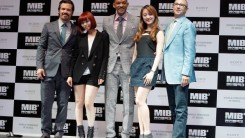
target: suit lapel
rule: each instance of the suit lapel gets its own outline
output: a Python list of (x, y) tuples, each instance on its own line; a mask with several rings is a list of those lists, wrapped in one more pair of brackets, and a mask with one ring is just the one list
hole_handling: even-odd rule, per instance
[[(171, 35), (167, 43), (165, 48), (167, 48), (173, 40), (177, 34), (180, 29), (182, 25), (183, 19), (179, 19), (181, 20), (178, 20), (173, 30), (172, 31)], [(169, 31), (169, 27), (168, 30), (166, 31)]]
[(97, 46), (99, 46), (101, 41), (100, 40), (102, 36), (100, 32), (97, 31), (97, 32), (92, 45), (91, 51), (89, 56), (89, 58), (91, 54), (92, 55)]
[(67, 40), (66, 43), (71, 40), (71, 38), (75, 35), (76, 37), (75, 32), (76, 34), (76, 29), (77, 29), (75, 25), (71, 23), (71, 31), (70, 35)]
[(108, 22), (108, 30), (109, 28), (108, 33), (109, 33), (114, 37), (116, 37), (118, 39), (117, 35), (114, 28), (114, 19), (115, 15), (111, 15)]
[(118, 41), (123, 41), (129, 34), (131, 31), (132, 24), (132, 20), (130, 14), (128, 14), (127, 23), (125, 30), (121, 39), (121, 40)]
[(53, 27), (55, 30), (55, 34), (56, 32), (57, 39), (54, 40), (57, 40), (57, 43), (60, 43), (60, 46), (62, 46), (62, 43), (60, 35), (59, 25), (58, 20), (54, 22), (53, 23)]
[(78, 37), (80, 37), (79, 44), (78, 42), (80, 49), (79, 47), (80, 51), (79, 53), (83, 53), (83, 54), (87, 60), (88, 58), (88, 39), (87, 34), (82, 34), (84, 35)]

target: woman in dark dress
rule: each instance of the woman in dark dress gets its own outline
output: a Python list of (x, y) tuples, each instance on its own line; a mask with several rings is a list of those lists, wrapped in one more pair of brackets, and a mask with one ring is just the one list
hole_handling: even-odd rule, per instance
[(89, 12), (85, 12), (80, 15), (78, 19), (78, 23), (81, 34), (77, 38), (77, 40), (75, 44), (75, 48), (73, 52), (71, 71), (70, 74), (72, 75), (68, 78), (67, 82), (70, 86), (74, 85), (75, 97), (75, 113), (77, 125), (79, 136), (79, 138), (85, 138), (84, 130), (83, 125), (83, 110), (84, 104), (86, 108), (86, 112), (88, 123), (88, 129), (87, 138), (93, 138), (95, 115), (94, 101), (100, 85), (104, 82), (106, 75), (107, 66), (108, 62), (109, 48), (109, 35), (105, 32), (101, 32), (95, 29), (96, 27), (96, 22), (94, 16)]
[(154, 7), (150, 5), (145, 5), (141, 10), (140, 17), (139, 30), (136, 34), (134, 39), (136, 43), (132, 61), (133, 61), (130, 72), (131, 74), (130, 85), (135, 87), (136, 95), (136, 102), (138, 109), (138, 118), (140, 129), (140, 138), (153, 138), (150, 129), (150, 118), (148, 105), (146, 104), (146, 100), (149, 93), (151, 89), (153, 89), (156, 83), (157, 76), (158, 72), (158, 65), (161, 59), (162, 55), (163, 46), (164, 40), (164, 36), (163, 31), (160, 30), (158, 22), (159, 22), (157, 13)]

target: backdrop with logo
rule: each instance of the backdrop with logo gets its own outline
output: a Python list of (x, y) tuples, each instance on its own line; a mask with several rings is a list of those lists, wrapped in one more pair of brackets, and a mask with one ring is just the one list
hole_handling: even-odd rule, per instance
[[(197, 35), (196, 46), (197, 52), (194, 64), (197, 78), (197, 82), (190, 85), (187, 130), (186, 137), (193, 138), (245, 138), (245, 47), (245, 0), (188, 0), (189, 4), (189, 9), (186, 15), (193, 23), (196, 27), (197, 31)], [(45, 23), (58, 19), (58, 0), (47, 1), (39, 0), (0, 0), (0, 133), (11, 131), (15, 133), (25, 135), (41, 135), (40, 110), (41, 106), (40, 97), (40, 82), (36, 76), (35, 62), (37, 45), (39, 41), (42, 28)], [(155, 138), (171, 138), (172, 129), (171, 118), (171, 114), (168, 105), (166, 90), (164, 84), (158, 83), (156, 88), (150, 93), (147, 101), (150, 111), (151, 130)], [(102, 22), (103, 18), (112, 14), (116, 11), (112, 7), (113, 0), (73, 0), (75, 4), (75, 11), (72, 20), (75, 24), (79, 15), (84, 11), (90, 11), (95, 15), (98, 25), (97, 29), (101, 30)], [(161, 29), (163, 29), (167, 23), (173, 16), (172, 8), (174, 0), (128, 0), (129, 3), (128, 12), (138, 16), (142, 7), (147, 4), (151, 4), (157, 9), (159, 16)], [(96, 110), (95, 137), (105, 137), (105, 124), (104, 91), (104, 86), (101, 86), (97, 95), (95, 103)], [(77, 136), (74, 109), (74, 96), (72, 91), (70, 98), (68, 113), (68, 119), (64, 128), (66, 136)], [(120, 136), (120, 132), (122, 128), (122, 102), (121, 89), (118, 94), (116, 121), (116, 126), (117, 136)], [(133, 127), (131, 133), (131, 137), (138, 137), (139, 131), (136, 106), (135, 107), (135, 114)], [(53, 106), (53, 119), (55, 119), (56, 111), (57, 107), (55, 102)], [(86, 117), (84, 113), (84, 125), (87, 126)], [(158, 80), (162, 77), (159, 75)], [(161, 66), (159, 72), (161, 72)]]

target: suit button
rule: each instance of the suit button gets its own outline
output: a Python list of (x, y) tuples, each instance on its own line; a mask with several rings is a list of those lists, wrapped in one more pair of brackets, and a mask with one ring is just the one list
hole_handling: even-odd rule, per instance
[(84, 55), (81, 56), (84, 57)]
[(84, 64), (83, 62), (82, 65)]
[(97, 58), (97, 56), (94, 57)]
[(94, 67), (96, 64), (93, 64)]

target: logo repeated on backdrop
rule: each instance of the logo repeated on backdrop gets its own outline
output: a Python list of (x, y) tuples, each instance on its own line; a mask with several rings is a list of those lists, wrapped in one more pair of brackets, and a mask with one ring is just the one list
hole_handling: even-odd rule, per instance
[(217, 66), (218, 68), (218, 54), (206, 53), (197, 53), (195, 58), (194, 65), (193, 63), (195, 70), (208, 71), (216, 71), (218, 70)]
[(13, 120), (13, 118), (11, 117), (6, 117), (0, 116), (1, 120), (0, 118), (0, 132), (8, 132), (12, 130)]
[(18, 49), (37, 49), (38, 44), (40, 39), (40, 35), (42, 34), (38, 33), (18, 33), (18, 46), (17, 44)]
[(172, 122), (171, 112), (168, 106), (149, 106), (150, 114), (150, 119), (151, 121), (149, 122), (154, 123), (158, 123), (171, 124)]
[(227, 89), (240, 90), (244, 90), (245, 88), (245, 73), (237, 72), (218, 72), (218, 89)]
[[(74, 102), (75, 100), (74, 91), (72, 87), (70, 90), (69, 102)], [(57, 95), (55, 90), (55, 92), (54, 99), (55, 97), (54, 101), (57, 101)]]
[(16, 64), (16, 50), (14, 49), (0, 49), (0, 65), (11, 65), (15, 66)]
[(219, 52), (222, 53), (238, 53), (245, 54), (245, 40), (244, 36), (219, 36)]
[(8, 16), (9, 15), (17, 15), (19, 14), (19, 10), (20, 0), (19, 1), (13, 0), (6, 0), (8, 1), (4, 0), (1, 0), (0, 11), (0, 15)]
[(40, 118), (41, 116), (41, 101), (29, 101), (19, 100), (15, 100), (14, 103), (14, 116), (23, 117), (35, 117)]
[(0, 32), (17, 32), (18, 30), (18, 25), (19, 17), (17, 16), (0, 16)]
[(36, 67), (23, 67), (17, 66), (16, 69), (16, 74), (19, 74), (17, 75), (16, 76), (16, 82), (25, 83), (40, 83), (40, 81), (37, 77), (36, 71)]
[(14, 95), (15, 85), (14, 83), (0, 83), (0, 99), (14, 99)]
[(244, 17), (245, 15), (245, 1), (243, 0), (221, 0), (220, 2), (221, 6), (220, 6), (221, 8), (220, 9), (221, 17)]
[[(66, 124), (65, 122), (63, 129), (64, 133), (64, 135), (69, 136), (76, 136), (76, 129), (73, 128), (76, 128), (76, 121), (74, 120), (66, 120)], [(52, 119), (52, 129), (54, 133), (55, 120), (56, 119)], [(53, 136), (55, 134), (53, 133), (52, 133)]]
[[(121, 85), (120, 84), (118, 88), (117, 99), (117, 104), (123, 104), (123, 93)], [(135, 97), (134, 96), (134, 98), (135, 98)], [(135, 102), (134, 103), (135, 105)]]
[(162, 70), (158, 70), (157, 80), (156, 85), (158, 87), (165, 87), (165, 83), (163, 84), (161, 80), (162, 80), (161, 76), (162, 78), (161, 73)]
[(115, 13), (115, 9), (113, 8), (113, 4), (114, 0), (84, 0), (84, 3), (87, 3), (83, 5), (84, 7), (83, 6), (83, 11), (90, 11), (93, 15), (98, 16), (107, 16), (111, 15)]
[(189, 97), (188, 95), (189, 101), (189, 105), (187, 106), (200, 107), (216, 107), (217, 97), (217, 90), (212, 90), (196, 89), (189, 89)]
[[(105, 121), (105, 109), (104, 104), (95, 103), (94, 105), (95, 109), (95, 120), (100, 121)], [(83, 119), (86, 120), (87, 120), (86, 111), (85, 107), (84, 109), (83, 107)]]
[(232, 126), (245, 127), (245, 109), (233, 109), (223, 108), (219, 108), (217, 109), (216, 124), (218, 126)]
[(157, 11), (159, 16), (173, 16), (173, 6), (174, 0), (151, 0), (150, 4), (155, 7)]
[[(130, 133), (130, 137), (139, 137), (140, 129), (139, 128), (139, 124), (137, 123), (133, 123), (132, 129), (131, 129)], [(121, 137), (122, 127), (122, 123), (120, 122), (115, 122), (115, 125), (116, 137)]]
[(196, 28), (197, 34), (212, 35), (218, 35), (219, 33), (219, 18), (213, 18), (209, 17), (211, 18), (197, 17), (188, 17), (188, 19), (190, 19), (192, 21)]
[(215, 127), (213, 126), (201, 126), (187, 125), (186, 128), (186, 137), (189, 138), (214, 138), (215, 136)]
[[(71, 88), (71, 94), (70, 92), (69, 102), (75, 102), (75, 99), (74, 90), (75, 89)], [(58, 100), (56, 99), (55, 99), (56, 101)], [(55, 94), (55, 96), (56, 96), (56, 95)]]
[(35, 0), (21, 0), (20, 7), (20, 15), (27, 15), (31, 16), (38, 15), (49, 15), (50, 13), (50, 11), (51, 1)]

